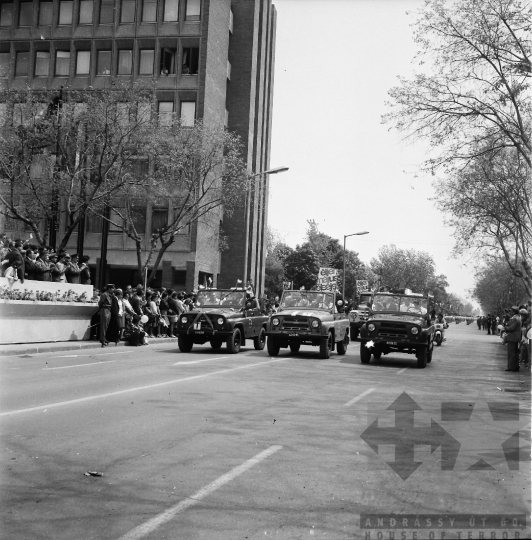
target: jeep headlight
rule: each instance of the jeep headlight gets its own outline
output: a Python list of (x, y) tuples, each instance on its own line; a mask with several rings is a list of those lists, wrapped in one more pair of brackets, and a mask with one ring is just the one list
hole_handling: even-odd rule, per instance
[(186, 317), (182, 317), (181, 320), (182, 323), (185, 324), (188, 322), (188, 318), (185, 316)]
[(311, 324), (312, 327), (314, 328), (318, 328), (319, 324), (319, 321), (317, 320), (313, 320)]
[(374, 324), (373, 323), (369, 323), (367, 326), (367, 328), (369, 332), (373, 332), (375, 329), (376, 328)]
[(278, 326), (280, 323), (279, 319), (275, 318), (273, 319), (272, 320), (272, 325), (274, 326)]
[(224, 320), (221, 316), (220, 318), (218, 318), (217, 322), (219, 325), (223, 325), (224, 324)]
[(417, 327), (412, 327), (411, 330), (410, 330), (413, 335), (417, 335), (419, 332), (419, 328)]

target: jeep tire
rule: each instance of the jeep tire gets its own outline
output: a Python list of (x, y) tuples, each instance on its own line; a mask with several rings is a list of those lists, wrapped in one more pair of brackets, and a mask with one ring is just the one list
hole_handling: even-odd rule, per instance
[(265, 328), (261, 326), (259, 333), (260, 334), (253, 339), (254, 345), (255, 350), (263, 350), (265, 347), (266, 343)]
[(366, 347), (366, 342), (361, 342), (360, 351), (360, 355), (361, 363), (366, 364), (370, 362), (372, 353), (368, 347)]
[(299, 352), (301, 344), (299, 343), (290, 343), (289, 345), (290, 351), (291, 349), (292, 354), (296, 354)]
[(228, 338), (227, 343), (227, 349), (229, 353), (233, 354), (237, 354), (240, 350), (242, 341), (240, 329), (236, 328), (233, 331), (232, 335)]
[(269, 355), (272, 356), (276, 356), (278, 355), (280, 350), (280, 346), (278, 342), (271, 337), (267, 337), (267, 350)]
[(433, 353), (434, 347), (434, 342), (432, 342), (429, 349), (428, 348), (427, 359), (427, 363), (430, 363), (432, 360)]
[(328, 338), (323, 338), (320, 342), (320, 350), (319, 354), (320, 358), (325, 359), (329, 359), (331, 355), (332, 343), (332, 333), (329, 333), (327, 337)]
[(210, 340), (210, 344), (212, 348), (212, 349), (217, 350), (221, 348), (223, 344), (223, 340), (219, 338), (215, 338)]
[(346, 334), (343, 340), (337, 343), (337, 351), (338, 355), (346, 355), (349, 339), (347, 331)]
[(422, 346), (417, 348), (416, 353), (417, 362), (417, 366), (420, 370), (426, 368), (428, 357), (428, 349), (426, 346)]
[(379, 360), (380, 359), (382, 355), (382, 351), (378, 350), (375, 350), (373, 353), (374, 358), (377, 360)]
[(181, 352), (189, 352), (192, 350), (193, 346), (193, 340), (189, 337), (180, 335), (178, 338), (178, 346)]

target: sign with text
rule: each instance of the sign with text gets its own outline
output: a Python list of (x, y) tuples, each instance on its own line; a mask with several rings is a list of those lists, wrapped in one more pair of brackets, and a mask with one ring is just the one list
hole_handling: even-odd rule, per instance
[(357, 292), (359, 292), (369, 290), (369, 281), (367, 280), (356, 280), (356, 288)]
[(317, 289), (323, 291), (328, 291), (335, 292), (339, 288), (337, 283), (339, 271), (334, 268), (326, 268), (322, 267), (319, 269), (318, 278)]

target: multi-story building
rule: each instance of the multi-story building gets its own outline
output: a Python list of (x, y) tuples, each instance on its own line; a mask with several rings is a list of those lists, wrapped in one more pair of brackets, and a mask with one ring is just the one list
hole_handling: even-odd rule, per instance
[[(250, 175), (269, 169), (276, 11), (270, 0), (71, 0), (31, 1), (13, 0), (0, 2), (0, 87), (14, 89), (27, 85), (37, 90), (58, 91), (61, 87), (77, 89), (107, 87), (113, 79), (128, 81), (155, 79), (158, 113), (175, 113), (186, 126), (201, 118), (205, 123), (223, 125), (240, 135), (244, 144), (244, 154)], [(177, 241), (165, 254), (156, 282), (180, 290), (191, 290), (211, 277), (219, 286), (233, 286), (237, 279), (253, 279), (260, 293), (264, 282), (265, 233), (268, 195), (268, 177), (263, 174), (245, 206), (220, 219), (221, 234), (226, 238), (226, 251), (219, 250), (218, 231), (206, 230), (197, 222), (177, 237)], [(125, 234), (111, 227), (108, 237), (106, 280), (122, 284), (138, 284), (135, 247)], [(90, 255), (93, 268), (98, 268), (102, 239), (102, 220), (86, 219), (83, 253)], [(137, 226), (144, 230), (147, 243), (152, 232), (169, 217), (170, 208), (147, 204), (144, 214), (139, 214)], [(0, 228), (12, 235), (22, 233), (21, 225), (0, 216)], [(76, 249), (78, 235), (73, 235), (69, 245), (71, 252)]]

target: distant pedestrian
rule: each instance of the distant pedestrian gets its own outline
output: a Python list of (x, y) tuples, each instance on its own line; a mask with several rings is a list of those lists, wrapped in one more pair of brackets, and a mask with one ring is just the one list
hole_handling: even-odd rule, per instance
[(508, 349), (508, 362), (506, 371), (519, 371), (519, 344), (522, 338), (521, 327), (521, 318), (519, 314), (519, 307), (513, 305), (511, 309), (513, 313), (511, 318), (505, 328), (506, 333), (507, 331), (506, 341)]

